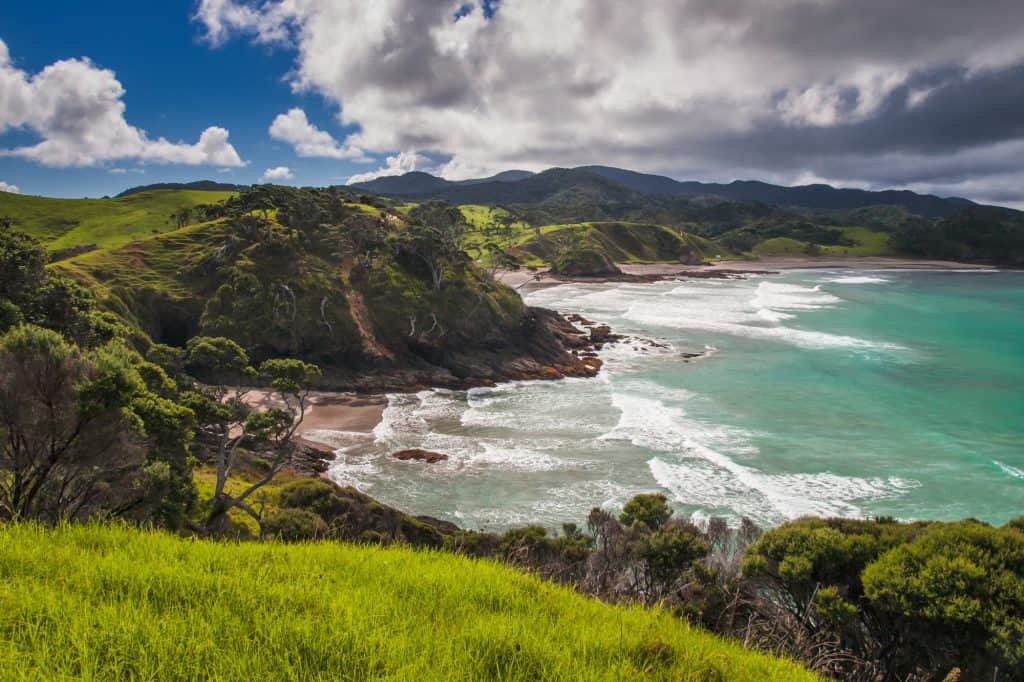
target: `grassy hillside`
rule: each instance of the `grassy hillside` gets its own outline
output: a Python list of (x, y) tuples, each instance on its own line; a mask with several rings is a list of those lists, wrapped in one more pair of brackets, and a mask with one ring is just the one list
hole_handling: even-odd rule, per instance
[(569, 225), (553, 225), (542, 227), (540, 240), (532, 230), (520, 237), (517, 245), (512, 250), (525, 265), (537, 265), (549, 261), (559, 250), (572, 249), (585, 245), (595, 249), (606, 255), (609, 260), (616, 263), (652, 263), (659, 262), (680, 263), (681, 259), (686, 262), (699, 262), (723, 253), (722, 247), (707, 239), (659, 225), (616, 221), (604, 222), (591, 222)]
[(797, 680), (817, 678), (792, 663), (754, 654), (695, 629), (664, 612), (606, 605), (496, 564), (441, 553), (329, 543), (297, 545), (215, 543), (117, 527), (75, 526), (46, 530), (33, 526), (0, 526), (0, 668), (20, 679), (417, 679), (548, 679)]
[(233, 195), (233, 193), (186, 190), (168, 190), (143, 192), (118, 199), (60, 199), (4, 193), (0, 193), (0, 215), (12, 217), (16, 227), (44, 242), (50, 251), (91, 244), (102, 248), (119, 246), (128, 242), (176, 227), (170, 215), (183, 208), (219, 202)]

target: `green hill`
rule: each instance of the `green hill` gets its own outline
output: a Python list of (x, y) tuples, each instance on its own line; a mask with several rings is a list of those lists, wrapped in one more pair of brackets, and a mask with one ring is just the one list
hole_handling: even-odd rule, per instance
[(188, 190), (163, 190), (143, 192), (116, 199), (61, 199), (4, 193), (0, 193), (0, 215), (10, 217), (18, 229), (35, 237), (44, 243), (50, 252), (92, 245), (102, 248), (115, 247), (146, 236), (176, 228), (177, 224), (171, 216), (182, 209), (222, 201), (235, 193)]
[(318, 679), (473, 680), (496, 679), (809, 680), (818, 678), (793, 663), (750, 652), (697, 629), (663, 611), (607, 605), (494, 563), (435, 552), (329, 543), (291, 545), (200, 541), (122, 527), (68, 525), (51, 531), (35, 526), (3, 525), (0, 534), (0, 669), (17, 679), (194, 679), (255, 680)]
[(527, 265), (556, 260), (561, 253), (586, 248), (602, 254), (610, 261), (616, 263), (674, 263), (699, 264), (706, 258), (712, 258), (723, 253), (723, 248), (710, 240), (660, 225), (613, 221), (609, 222), (591, 222), (572, 225), (553, 225), (542, 228), (539, 239), (533, 232), (513, 250)]
[[(336, 192), (264, 186), (214, 208), (215, 219), (67, 258), (51, 266), (90, 288), (102, 304), (162, 344), (182, 345), (193, 335), (228, 336), (244, 346), (255, 358), (298, 356), (321, 365), (325, 371), (324, 386), (365, 388), (372, 375), (411, 370), (401, 384), (461, 385), (467, 381), (503, 380), (561, 373), (591, 373), (551, 333), (558, 316), (528, 310), (514, 291), (496, 282), (455, 247), (446, 253), (436, 230), (410, 228), (411, 218), (352, 202)], [(448, 219), (462, 219), (453, 207)]]

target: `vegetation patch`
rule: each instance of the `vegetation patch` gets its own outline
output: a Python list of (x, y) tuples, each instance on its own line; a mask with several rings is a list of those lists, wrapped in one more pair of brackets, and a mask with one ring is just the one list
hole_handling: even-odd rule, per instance
[[(443, 553), (329, 543), (291, 545), (194, 541), (152, 531), (92, 525), (44, 528), (17, 524), (0, 526), (0, 641), (0, 668), (34, 679), (198, 679), (518, 679), (719, 679), (808, 680), (817, 678), (792, 663), (753, 653), (709, 635), (660, 610), (606, 605), (500, 565)], [(60, 566), (60, 580), (54, 580), (54, 566)]]

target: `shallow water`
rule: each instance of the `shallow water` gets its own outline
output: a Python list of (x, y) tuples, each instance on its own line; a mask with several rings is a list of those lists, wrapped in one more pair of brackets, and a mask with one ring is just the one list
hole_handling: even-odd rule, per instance
[[(341, 453), (330, 474), (406, 511), (449, 519), (467, 527), (496, 529), (527, 522), (582, 521), (592, 506), (618, 506), (636, 492), (664, 491), (682, 514), (747, 516), (767, 525), (805, 514), (945, 519), (971, 516), (999, 523), (1024, 513), (1024, 272), (838, 271), (793, 272), (741, 280), (699, 280), (638, 284), (571, 284), (532, 293), (527, 301), (611, 324), (614, 330), (667, 343), (666, 349), (621, 344), (602, 353), (606, 366), (598, 379), (516, 383), (465, 392), (437, 391), (391, 396), (383, 421), (372, 435), (329, 433)], [(435, 465), (392, 460), (388, 453), (409, 446), (449, 453), (450, 461)], [(687, 362), (679, 353), (706, 350), (706, 356)]]

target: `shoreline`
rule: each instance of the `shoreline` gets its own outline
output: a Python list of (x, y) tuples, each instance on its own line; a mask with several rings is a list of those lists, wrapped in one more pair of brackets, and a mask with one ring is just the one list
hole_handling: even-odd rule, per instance
[[(679, 277), (712, 278), (731, 278), (754, 274), (777, 274), (782, 271), (804, 269), (888, 269), (897, 270), (998, 271), (994, 266), (945, 261), (898, 258), (844, 258), (770, 257), (752, 261), (725, 261), (710, 265), (691, 266), (669, 263), (619, 264), (623, 277), (558, 277), (550, 275), (546, 269), (509, 271), (501, 269), (495, 273), (495, 279), (524, 292), (576, 282), (610, 282), (621, 281), (650, 282)], [(310, 404), (297, 435), (308, 445), (333, 457), (335, 447), (314, 437), (316, 431), (338, 431), (370, 434), (382, 421), (388, 398), (385, 392), (366, 393), (317, 391), (310, 394)], [(267, 390), (251, 390), (246, 401), (254, 407), (271, 408), (276, 404)]]
[(517, 290), (529, 291), (570, 283), (591, 283), (625, 281), (643, 282), (678, 277), (711, 278), (731, 278), (754, 274), (777, 274), (781, 271), (807, 269), (932, 270), (961, 271), (999, 271), (997, 266), (949, 261), (886, 257), (841, 258), (829, 257), (795, 257), (782, 256), (762, 258), (757, 260), (738, 260), (722, 261), (707, 265), (687, 265), (671, 263), (617, 264), (623, 274), (619, 276), (571, 277), (551, 275), (548, 268), (540, 268), (536, 270), (499, 270), (494, 274), (497, 280)]
[[(296, 433), (301, 442), (332, 457), (336, 448), (316, 438), (315, 431), (337, 431), (357, 433), (371, 433), (382, 422), (384, 411), (388, 404), (387, 394), (359, 394), (348, 392), (315, 391), (310, 394), (309, 401), (303, 421)], [(274, 398), (271, 391), (260, 389), (253, 389), (246, 395), (246, 403), (255, 408), (281, 407), (280, 403)]]

